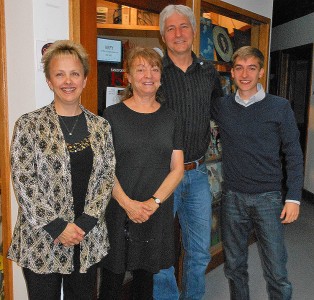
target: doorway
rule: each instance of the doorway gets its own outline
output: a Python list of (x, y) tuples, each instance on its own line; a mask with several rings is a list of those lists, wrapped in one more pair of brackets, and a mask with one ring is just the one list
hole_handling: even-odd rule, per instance
[(311, 81), (312, 63), (313, 43), (301, 46), (277, 51), (271, 53), (269, 93), (280, 96), (288, 99), (294, 112), (300, 133), (300, 143), (304, 155), (306, 152), (306, 142), (308, 123), (309, 105), (310, 101)]

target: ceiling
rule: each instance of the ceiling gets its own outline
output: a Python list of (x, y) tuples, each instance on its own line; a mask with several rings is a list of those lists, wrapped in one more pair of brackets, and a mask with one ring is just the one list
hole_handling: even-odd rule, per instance
[(304, 16), (314, 12), (314, 0), (274, 0), (273, 3), (273, 11), (272, 26), (275, 27), (282, 24), (290, 21)]

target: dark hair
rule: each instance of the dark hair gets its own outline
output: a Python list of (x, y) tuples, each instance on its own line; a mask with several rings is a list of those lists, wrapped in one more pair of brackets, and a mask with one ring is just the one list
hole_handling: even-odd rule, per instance
[[(132, 69), (134, 61), (138, 58), (140, 58), (144, 59), (152, 66), (157, 66), (162, 72), (162, 59), (159, 53), (157, 53), (154, 49), (150, 48), (138, 47), (136, 47), (131, 49), (128, 53), (126, 61), (126, 73), (130, 73)], [(131, 85), (129, 84), (125, 89), (121, 99), (121, 101), (123, 101), (133, 96), (133, 90)]]
[(50, 79), (50, 68), (49, 70), (51, 60), (55, 57), (65, 55), (71, 55), (78, 59), (79, 59), (83, 66), (84, 72), (84, 77), (87, 77), (88, 74), (90, 69), (88, 58), (88, 55), (86, 51), (81, 44), (76, 43), (70, 40), (58, 40), (49, 46), (49, 47), (45, 52), (41, 60), (46, 78)]
[(238, 57), (243, 59), (249, 57), (256, 57), (259, 61), (260, 68), (263, 68), (264, 64), (264, 56), (262, 52), (258, 49), (254, 47), (250, 46), (244, 46), (235, 51), (235, 52), (232, 57), (232, 66), (234, 66), (235, 61)]

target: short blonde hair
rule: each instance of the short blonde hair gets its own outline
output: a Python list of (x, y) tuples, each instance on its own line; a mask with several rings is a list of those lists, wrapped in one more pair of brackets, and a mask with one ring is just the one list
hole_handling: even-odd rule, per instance
[(258, 59), (259, 61), (260, 68), (263, 68), (264, 64), (264, 56), (262, 52), (258, 49), (254, 47), (250, 46), (244, 46), (235, 51), (235, 52), (232, 57), (232, 66), (234, 67), (235, 60), (238, 58), (244, 59), (248, 57), (254, 57)]
[(50, 63), (53, 58), (58, 56), (67, 55), (71, 55), (80, 60), (82, 64), (84, 72), (84, 77), (88, 77), (87, 76), (90, 70), (89, 62), (88, 59), (88, 55), (86, 51), (82, 45), (74, 42), (70, 40), (60, 40), (53, 42), (45, 52), (41, 60), (46, 78), (50, 79)]

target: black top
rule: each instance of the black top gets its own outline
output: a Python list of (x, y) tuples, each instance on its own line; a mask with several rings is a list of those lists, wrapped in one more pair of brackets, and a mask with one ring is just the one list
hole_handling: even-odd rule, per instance
[[(82, 113), (78, 116), (71, 117), (63, 116), (59, 116), (60, 124), (65, 140), (70, 151), (71, 174), (72, 178), (72, 189), (75, 218), (75, 222), (74, 223), (87, 233), (96, 225), (98, 219), (84, 214), (85, 198), (93, 163), (93, 153), (90, 145), (88, 139), (89, 134), (84, 113)], [(43, 227), (55, 239), (60, 235), (67, 225), (68, 221), (58, 218)], [(71, 136), (69, 133), (69, 129), (72, 134)]]
[(177, 114), (183, 118), (183, 133), (184, 139), (183, 143), (184, 149), (185, 162), (193, 161), (204, 156), (209, 144), (210, 136), (210, 103), (212, 99), (222, 96), (222, 92), (218, 73), (210, 62), (200, 60), (192, 52), (193, 62), (185, 72), (184, 72), (173, 63), (167, 54), (164, 56), (163, 61), (162, 83), (161, 88), (167, 106), (174, 110)]
[(286, 161), (287, 183), (288, 192), (285, 199), (296, 200), (301, 200), (302, 189), (303, 185), (303, 157), (299, 141), (299, 133), (293, 112), (289, 103), (286, 99), (268, 94), (264, 99), (249, 106), (245, 107), (239, 104), (235, 100), (235, 94), (218, 99), (212, 103), (212, 116), (219, 126), (223, 151), (222, 155), (224, 183), (224, 188), (245, 193), (260, 193), (281, 190), (282, 170), (282, 164), (280, 150), (282, 150)]
[[(154, 194), (170, 171), (171, 156), (174, 149), (182, 149), (181, 132), (173, 111), (162, 105), (155, 113), (139, 113), (129, 109), (123, 102), (109, 107), (105, 111), (105, 117), (111, 125), (116, 156), (116, 175), (125, 193), (133, 200), (146, 201)], [(146, 223), (137, 224), (128, 219), (126, 214), (115, 199), (110, 200), (106, 210), (106, 217), (110, 246), (109, 254), (104, 260), (104, 267), (116, 273), (122, 273), (127, 270), (143, 269), (153, 272), (157, 272), (162, 268), (167, 268), (174, 264), (174, 251), (173, 198), (171, 195), (157, 210)]]

